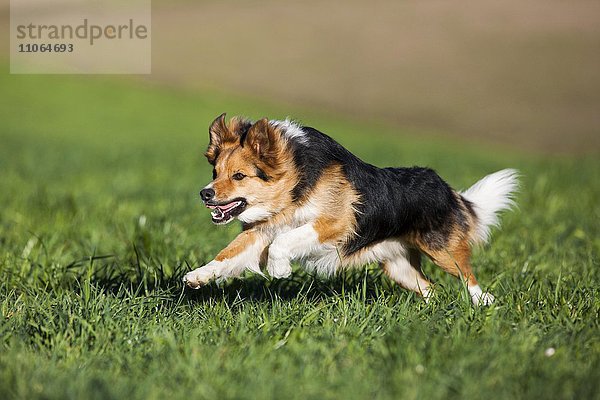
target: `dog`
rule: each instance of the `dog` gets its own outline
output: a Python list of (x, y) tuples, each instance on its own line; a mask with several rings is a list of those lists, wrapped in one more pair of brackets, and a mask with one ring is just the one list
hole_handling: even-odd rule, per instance
[(343, 268), (377, 262), (388, 277), (403, 287), (419, 294), (427, 301), (432, 294), (432, 285), (421, 270), (421, 259), (424, 254), (445, 271), (464, 280), (474, 304), (492, 304), (495, 296), (482, 290), (473, 272), (470, 261), (472, 246), (488, 241), (491, 228), (499, 224), (498, 213), (514, 206), (514, 195), (518, 187), (518, 172), (512, 169), (505, 169), (487, 176), (464, 192), (455, 191), (431, 169), (418, 167), (402, 168), (380, 168), (364, 162), (330, 137), (314, 128), (302, 126), (290, 120), (269, 120), (265, 118), (254, 122), (242, 117), (234, 117), (227, 123), (223, 113), (210, 126), (208, 148), (205, 155), (213, 168), (213, 180), (199, 192), (201, 199), (210, 210), (213, 224), (227, 224), (237, 218), (242, 224), (243, 231), (209, 263), (186, 274), (183, 280), (190, 288), (198, 288), (213, 280), (240, 276), (246, 269), (261, 274), (261, 264), (273, 278), (287, 278), (292, 273), (291, 260), (300, 261), (306, 270), (329, 276)]

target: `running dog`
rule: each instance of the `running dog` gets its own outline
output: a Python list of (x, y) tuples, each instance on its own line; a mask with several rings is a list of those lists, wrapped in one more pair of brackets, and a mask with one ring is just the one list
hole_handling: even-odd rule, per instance
[(213, 223), (226, 224), (237, 218), (242, 223), (243, 231), (209, 263), (184, 275), (184, 281), (190, 288), (197, 288), (215, 279), (240, 276), (246, 269), (261, 274), (262, 264), (273, 278), (286, 278), (292, 273), (291, 260), (297, 260), (309, 271), (330, 275), (343, 268), (377, 262), (389, 277), (403, 287), (416, 292), (428, 300), (432, 292), (432, 286), (420, 269), (423, 254), (447, 272), (464, 280), (474, 304), (491, 304), (494, 300), (493, 295), (481, 289), (472, 270), (470, 259), (473, 245), (487, 241), (492, 227), (499, 224), (498, 213), (514, 205), (513, 197), (519, 183), (516, 170), (506, 169), (486, 176), (466, 191), (455, 191), (431, 169), (418, 167), (404, 168), (379, 168), (361, 160), (324, 133), (288, 120), (281, 121), (264, 119), (254, 122), (237, 116), (227, 122), (223, 113), (209, 127), (210, 142), (205, 155), (213, 168), (213, 181), (200, 191), (201, 200), (210, 209)]

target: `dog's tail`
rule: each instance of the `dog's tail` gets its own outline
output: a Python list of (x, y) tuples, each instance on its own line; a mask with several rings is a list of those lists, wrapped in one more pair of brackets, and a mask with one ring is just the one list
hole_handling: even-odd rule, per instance
[(510, 209), (515, 205), (514, 196), (519, 186), (518, 178), (519, 176), (517, 171), (513, 169), (505, 169), (486, 176), (465, 191), (460, 193), (461, 196), (472, 204), (476, 219), (476, 225), (471, 238), (474, 243), (485, 243), (489, 239), (491, 228), (500, 225), (498, 213), (503, 210)]

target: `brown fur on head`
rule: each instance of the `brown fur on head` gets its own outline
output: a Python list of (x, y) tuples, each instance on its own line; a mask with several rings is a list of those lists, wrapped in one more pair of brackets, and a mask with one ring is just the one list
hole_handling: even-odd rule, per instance
[(205, 154), (210, 164), (214, 165), (217, 158), (222, 148), (237, 144), (240, 140), (241, 135), (250, 128), (251, 122), (240, 117), (235, 117), (230, 120), (229, 125), (225, 121), (226, 113), (223, 113), (213, 121), (209, 128), (209, 145)]
[[(214, 196), (205, 202), (208, 207), (213, 208), (213, 223), (227, 223), (236, 216), (248, 211), (239, 218), (245, 222), (257, 222), (256, 217), (259, 213), (273, 215), (291, 203), (290, 192), (296, 180), (291, 154), (282, 138), (280, 131), (265, 118), (253, 123), (245, 119), (233, 117), (227, 124), (223, 113), (209, 127), (210, 141), (206, 154), (209, 163), (214, 166), (213, 181), (206, 187), (214, 190)], [(232, 204), (241, 203), (232, 210), (231, 215), (225, 213), (225, 219), (221, 222), (219, 212), (223, 211)]]

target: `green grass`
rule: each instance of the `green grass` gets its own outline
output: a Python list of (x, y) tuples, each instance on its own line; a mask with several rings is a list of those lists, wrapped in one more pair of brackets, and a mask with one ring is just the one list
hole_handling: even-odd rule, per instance
[[(22, 77), (0, 76), (0, 370), (0, 398), (208, 398), (407, 398), (599, 398), (600, 364), (599, 233), (600, 163), (597, 159), (543, 158), (524, 154), (395, 133), (389, 128), (211, 93), (184, 93), (122, 81), (80, 77)], [(360, 156), (379, 165), (429, 165), (459, 189), (466, 187), (485, 174), (507, 166), (521, 169), (524, 180), (518, 210), (503, 216), (503, 229), (495, 234), (489, 246), (476, 252), (474, 262), (480, 282), (497, 296), (495, 306), (473, 309), (461, 284), (428, 263), (424, 270), (437, 284), (436, 296), (429, 305), (393, 284), (373, 266), (344, 273), (330, 280), (308, 275), (297, 269), (290, 280), (271, 281), (255, 276), (185, 292), (180, 282), (183, 273), (210, 260), (239, 231), (239, 226), (214, 227), (197, 199), (198, 189), (209, 180), (210, 170), (203, 158), (208, 123), (222, 111), (255, 117), (295, 115), (331, 134)], [(548, 347), (557, 350), (551, 358), (544, 354)]]

